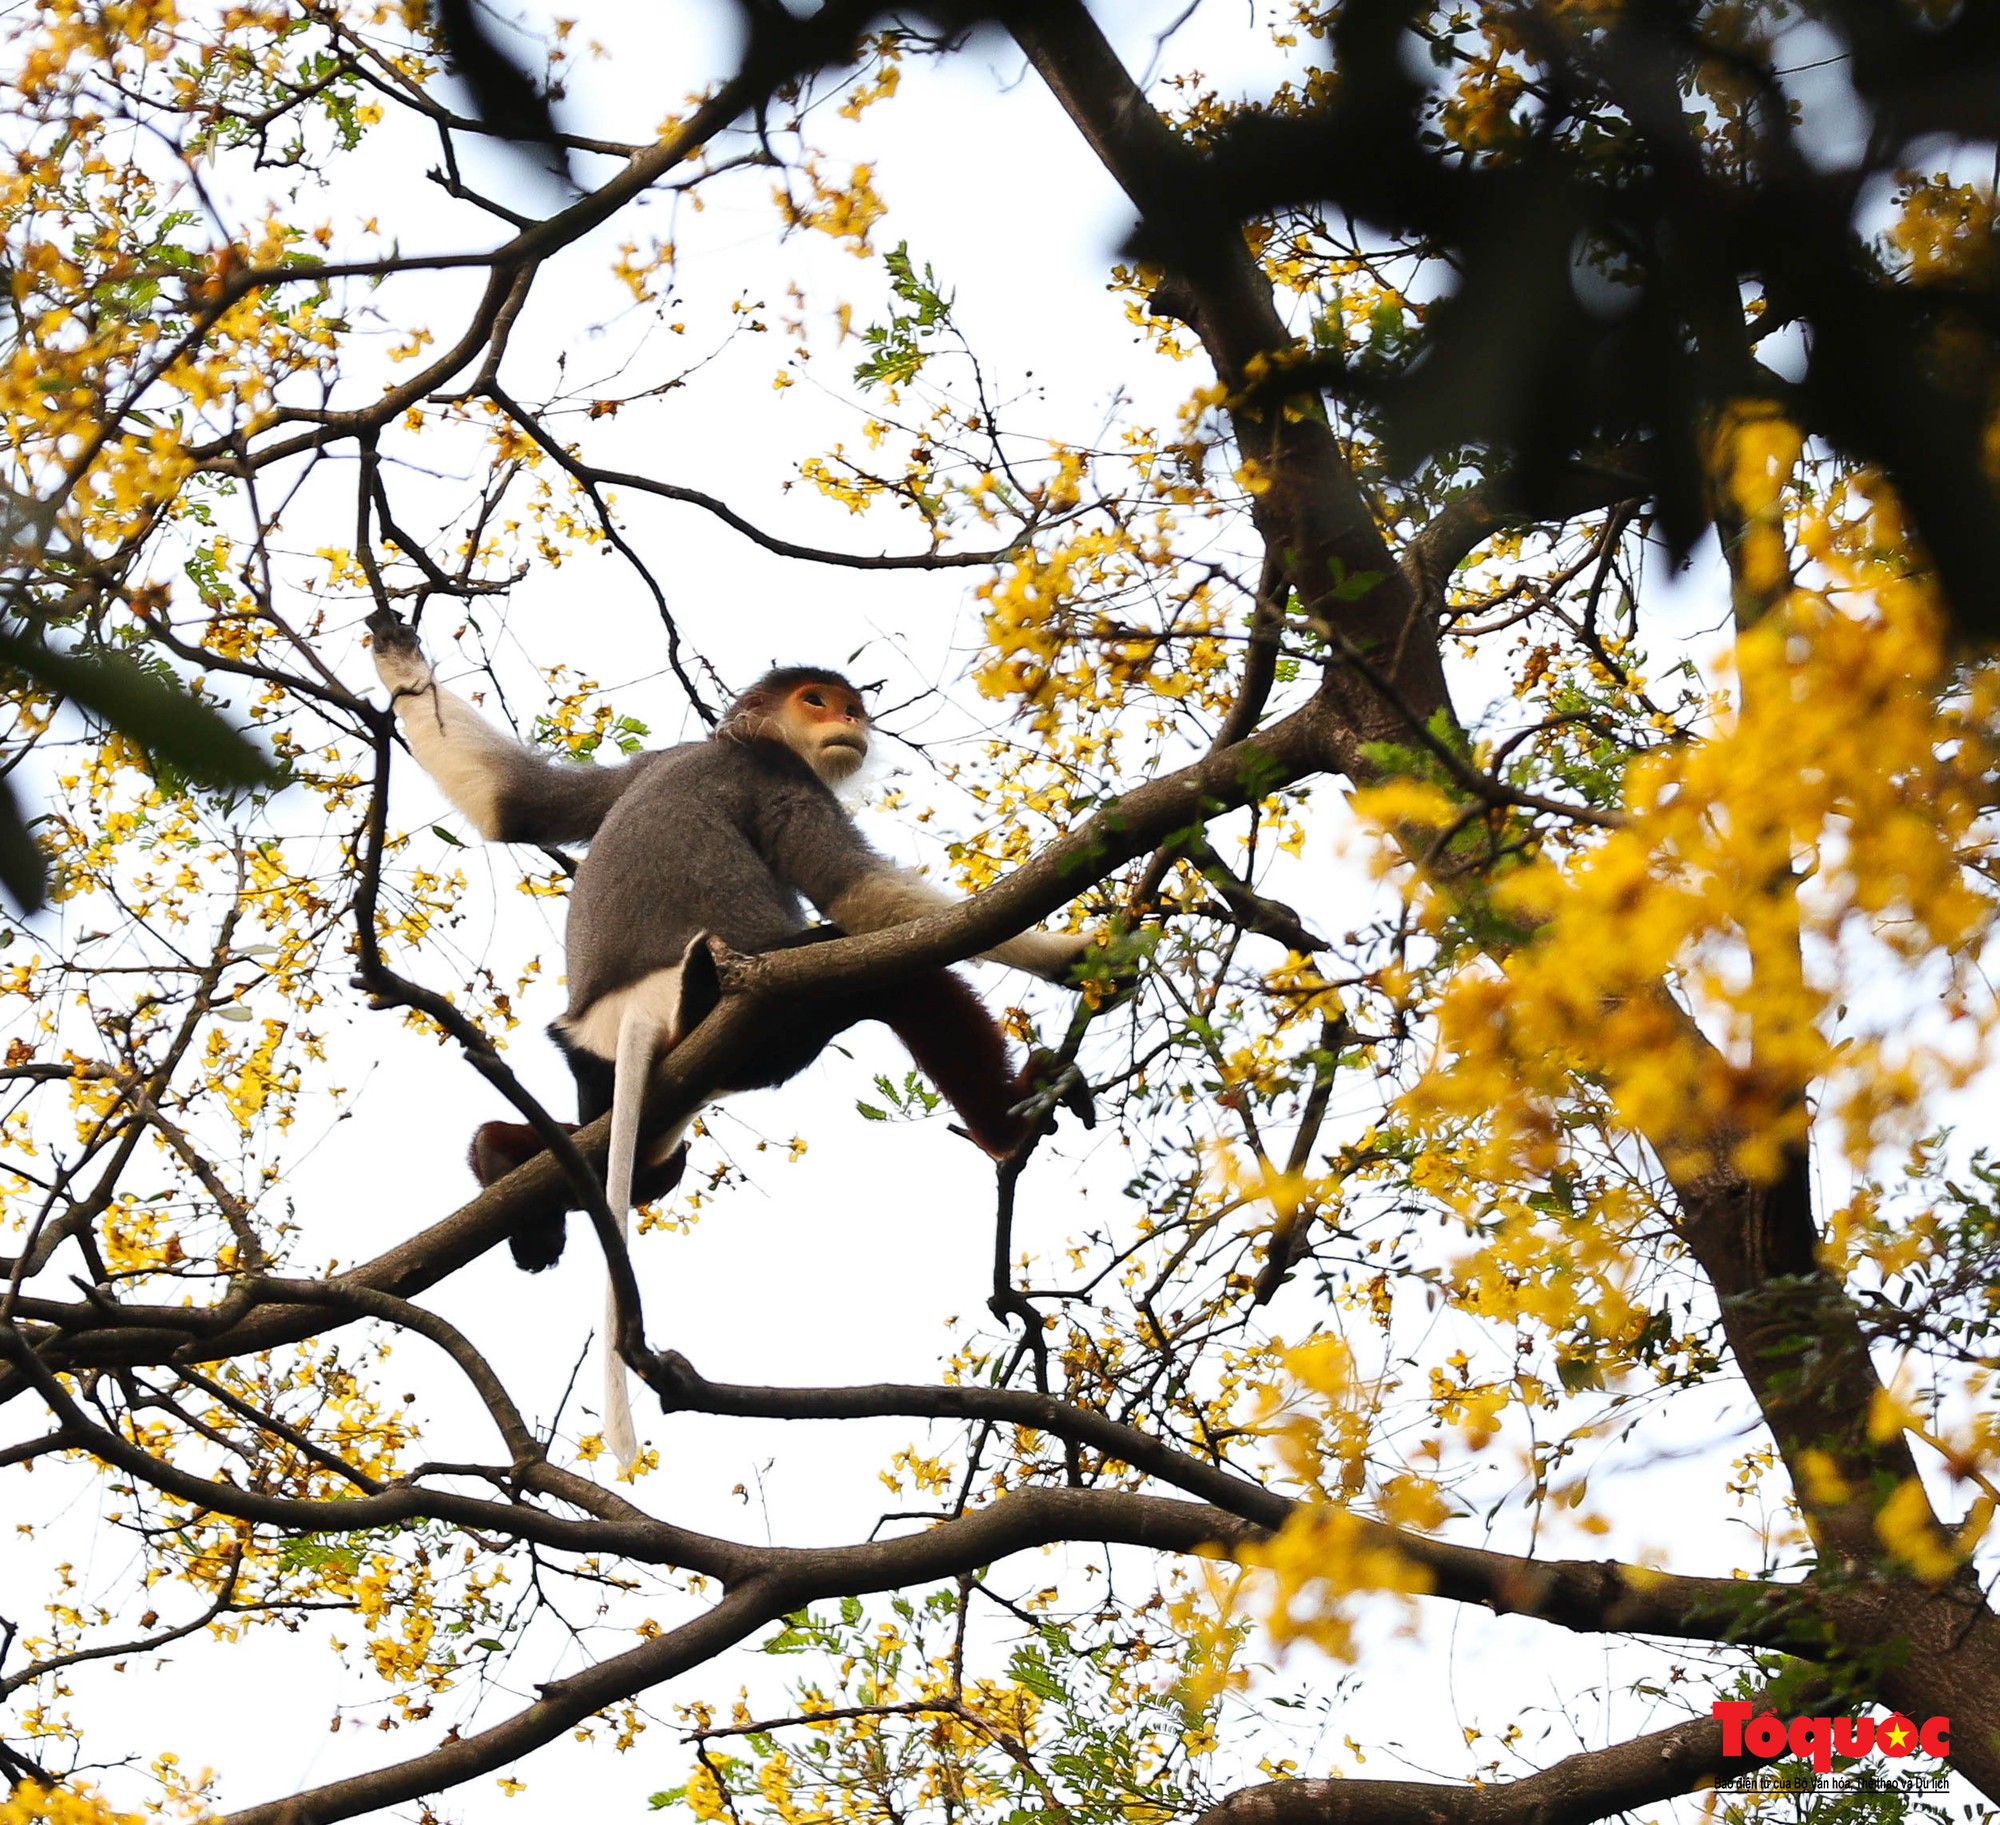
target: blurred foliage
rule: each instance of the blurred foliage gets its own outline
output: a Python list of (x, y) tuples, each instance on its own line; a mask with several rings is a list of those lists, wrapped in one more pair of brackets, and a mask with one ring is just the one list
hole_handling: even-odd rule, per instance
[[(1642, 476), (1663, 534), (1682, 553), (1716, 515), (1704, 446), (1716, 411), (1762, 400), (1832, 450), (1885, 473), (1922, 538), (1962, 633), (1981, 642), (2000, 634), (2000, 455), (1989, 428), (2000, 387), (2000, 256), (1990, 183), (1925, 174), (1941, 145), (1973, 150), (2000, 137), (2000, 19), (1990, 7), (1887, 0), (1791, 0), (1726, 7), (1690, 0), (1440, 8), (1414, 0), (1348, 0), (1300, 19), (1327, 59), (1288, 94), (1203, 121), (1202, 181), (1191, 200), (1256, 221), (1331, 207), (1446, 268), (1423, 324), (1387, 361), (1336, 332), (1309, 363), (1320, 380), (1378, 412), (1393, 461), (1406, 472), (1469, 444), (1509, 459), (1529, 515), (1556, 510), (1563, 465), (1616, 450), (1620, 466)], [(1170, 265), (1190, 234), (1186, 221), (1146, 220), (1135, 246)]]

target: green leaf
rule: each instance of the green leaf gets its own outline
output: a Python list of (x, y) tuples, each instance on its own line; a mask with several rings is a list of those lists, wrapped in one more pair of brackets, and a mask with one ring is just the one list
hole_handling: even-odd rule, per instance
[(278, 777), (273, 761), (211, 707), (197, 699), (179, 681), (167, 682), (130, 656), (105, 652), (61, 651), (15, 633), (0, 631), (0, 662), (68, 698), (144, 748), (155, 761), (165, 763), (198, 784), (220, 788), (270, 784)]
[(0, 781), (0, 886), (23, 912), (36, 911), (43, 905), (46, 886), (46, 863), (23, 819), (9, 782)]
[(1059, 1701), (1067, 1697), (1063, 1687), (1038, 1653), (1024, 1649), (1015, 1654), (1009, 1668), (1010, 1677), (1034, 1696), (1050, 1701)]
[(931, 352), (919, 345), (949, 327), (953, 299), (939, 290), (936, 275), (928, 264), (919, 278), (904, 242), (883, 257), (895, 297), (911, 309), (892, 314), (889, 323), (868, 326), (861, 338), (876, 353), (856, 367), (855, 380), (864, 387), (880, 384), (901, 385), (915, 378)]

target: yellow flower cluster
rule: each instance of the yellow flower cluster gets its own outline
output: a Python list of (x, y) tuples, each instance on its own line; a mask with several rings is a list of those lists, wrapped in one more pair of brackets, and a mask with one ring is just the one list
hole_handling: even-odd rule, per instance
[[(1857, 1165), (1884, 1142), (1906, 1142), (1926, 1091), (1963, 1079), (1976, 1062), (1963, 1021), (1949, 1046), (1910, 1034), (1906, 998), (1943, 998), (1985, 1042), (1995, 1013), (1973, 965), (1993, 928), (1994, 906), (1967, 866), (1992, 859), (1981, 775), (1992, 764), (2000, 675), (1953, 676), (1925, 588), (1879, 555), (1905, 549), (1891, 508), (1853, 495), (1807, 518), (1800, 545), (1833, 583), (1786, 593), (1782, 608), (1741, 636), (1734, 652), (1737, 701), (1708, 740), (1663, 748), (1627, 778), (1628, 825), (1576, 857), (1523, 867), (1496, 885), (1493, 902), (1529, 935), (1500, 964), (1465, 967), (1443, 993), (1438, 1061), (1407, 1106), (1421, 1128), (1482, 1127), (1489, 1143), (1467, 1167), (1495, 1182), (1545, 1175), (1563, 1164), (1563, 1110), (1582, 1084), (1602, 1084), (1614, 1125), (1644, 1137), (1676, 1168), (1723, 1156), (1752, 1175), (1769, 1178), (1804, 1137), (1810, 1087), (1822, 1085), (1822, 1108), (1840, 1118)], [(1875, 1027), (1840, 1015), (1892, 966), (1902, 966), (1904, 1000)], [(1408, 816), (1407, 793), (1364, 796), (1364, 808), (1385, 821)]]
[(857, 257), (869, 257), (873, 251), (869, 236), (873, 227), (886, 213), (886, 207), (873, 185), (873, 166), (865, 163), (854, 166), (845, 185), (824, 180), (815, 164), (808, 163), (804, 174), (810, 186), (810, 197), (801, 203), (783, 186), (772, 193), (788, 226), (814, 229), (846, 244)]
[(0, 1825), (146, 1825), (142, 1814), (118, 1812), (90, 1789), (46, 1786), (30, 1778), (16, 1783), (6, 1797), (0, 1800)]
[(1304, 1638), (1337, 1660), (1354, 1658), (1355, 1597), (1383, 1593), (1417, 1596), (1432, 1588), (1429, 1574), (1393, 1545), (1380, 1523), (1424, 1533), (1441, 1526), (1449, 1510), (1432, 1480), (1403, 1470), (1371, 1478), (1370, 1456), (1379, 1417), (1379, 1391), (1364, 1381), (1345, 1342), (1322, 1334), (1301, 1347), (1281, 1351), (1282, 1376), (1256, 1382), (1255, 1430), (1270, 1436), (1289, 1478), (1313, 1494), (1272, 1539), (1236, 1551), (1237, 1563), (1272, 1575), (1265, 1622), (1279, 1645)]

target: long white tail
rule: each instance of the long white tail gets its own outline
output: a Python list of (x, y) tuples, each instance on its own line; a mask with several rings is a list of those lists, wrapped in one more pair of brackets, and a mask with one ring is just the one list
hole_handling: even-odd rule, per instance
[[(621, 1238), (627, 1233), (641, 1114), (653, 1064), (660, 1048), (662, 1026), (655, 1013), (636, 995), (627, 1002), (619, 1025), (614, 1070), (612, 1124), (607, 1153), (606, 1188), (608, 1202)], [(629, 1400), (627, 1369), (617, 1351), (617, 1312), (614, 1292), (607, 1277), (604, 1338), (605, 1395), (604, 1406), (605, 1439), (622, 1469), (629, 1470), (638, 1456), (638, 1447)]]

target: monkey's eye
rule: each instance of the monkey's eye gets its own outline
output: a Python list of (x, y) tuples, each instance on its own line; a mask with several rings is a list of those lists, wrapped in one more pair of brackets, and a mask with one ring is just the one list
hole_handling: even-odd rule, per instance
[(818, 691), (809, 691), (803, 694), (802, 702), (813, 708), (818, 709), (825, 707), (825, 699)]

